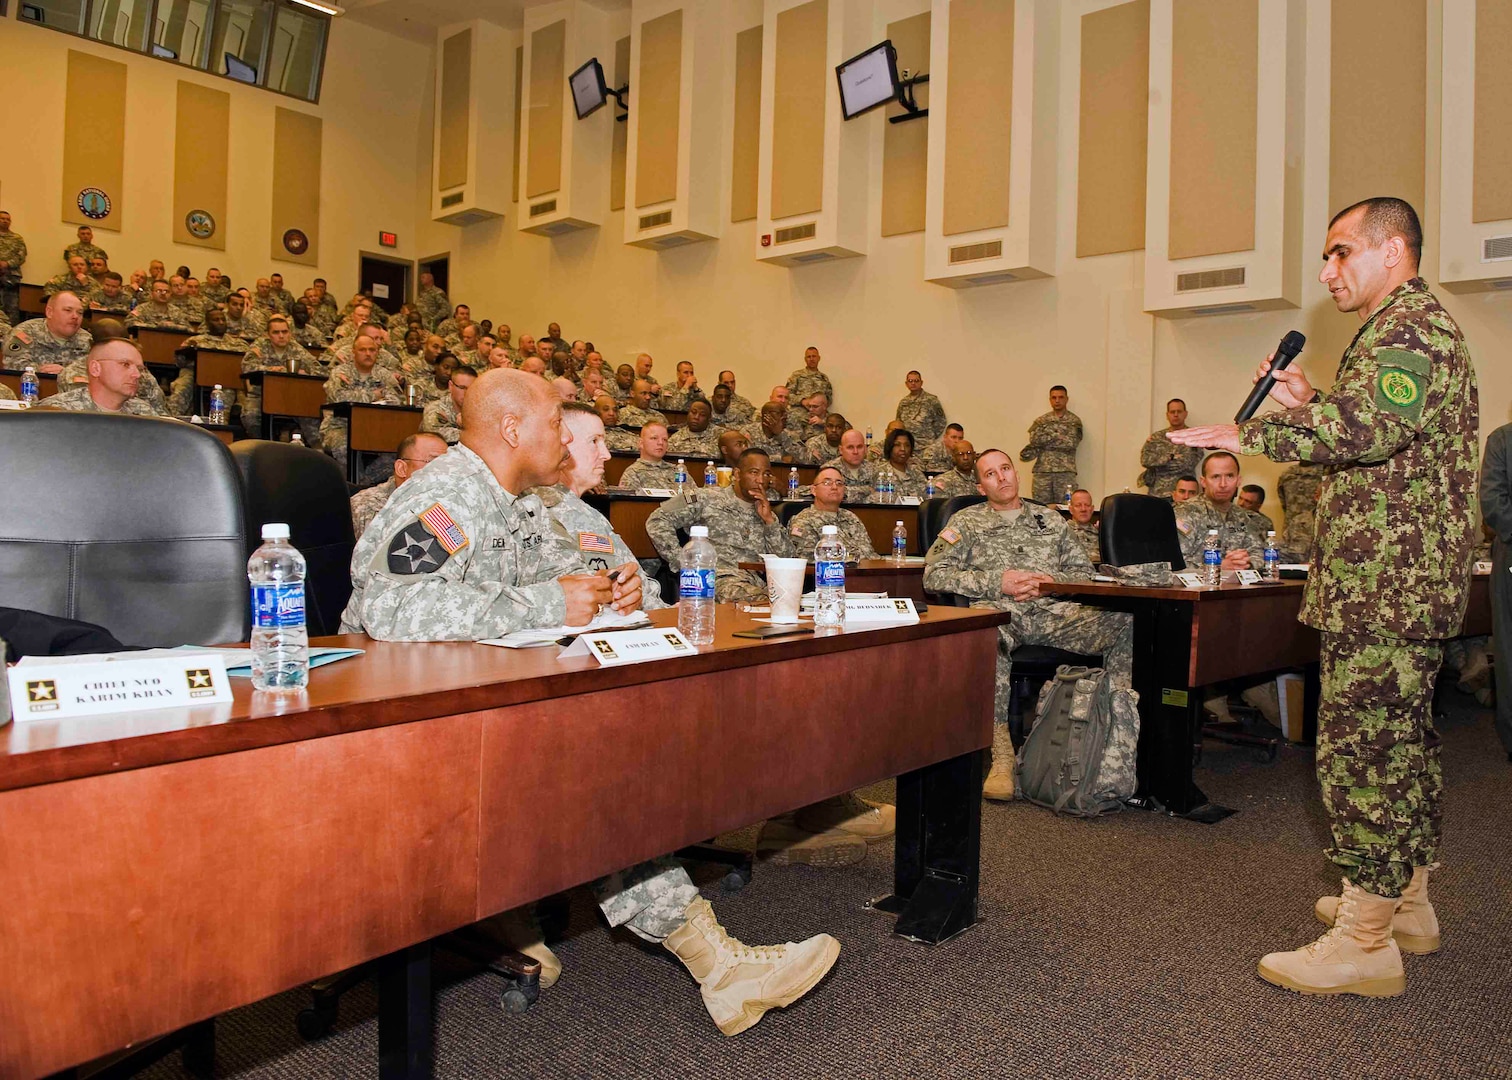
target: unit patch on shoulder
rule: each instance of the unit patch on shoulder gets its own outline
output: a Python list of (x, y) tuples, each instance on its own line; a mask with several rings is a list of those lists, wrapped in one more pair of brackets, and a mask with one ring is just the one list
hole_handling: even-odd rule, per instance
[(581, 551), (609, 554), (613, 552), (612, 540), (608, 537), (592, 532), (578, 532), (578, 545)]
[(1386, 412), (1414, 422), (1420, 417), (1424, 406), (1430, 362), (1420, 354), (1406, 350), (1380, 349), (1375, 354), (1379, 369), (1373, 392), (1373, 399), (1376, 407)]
[(437, 503), (420, 515), (418, 519), (437, 540), (450, 556), (468, 545), (469, 541), (465, 533), (453, 520), (441, 504)]
[(952, 544), (958, 543), (961, 538), (959, 532), (952, 527), (947, 527), (940, 532), (938, 538)]

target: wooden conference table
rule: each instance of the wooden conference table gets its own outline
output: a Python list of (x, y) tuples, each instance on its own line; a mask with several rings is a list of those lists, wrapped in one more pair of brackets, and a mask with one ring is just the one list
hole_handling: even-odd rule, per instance
[[(912, 558), (901, 564), (889, 558), (863, 558), (847, 565), (847, 589), (858, 592), (884, 592), (891, 597), (908, 597), (920, 603), (925, 601), (922, 579), (925, 567), (922, 558)], [(765, 574), (765, 563), (741, 562), (740, 569)], [(805, 573), (805, 589), (813, 589), (813, 567), (811, 562)]]
[[(982, 749), (990, 745), (997, 612), (933, 609), (917, 625), (761, 642), (730, 637), (750, 619), (721, 605), (715, 643), (690, 657), (605, 669), (587, 657), (559, 661), (554, 648), (519, 651), (466, 643), (384, 644), (360, 636), (319, 639), (319, 644), (365, 647), (366, 655), (314, 670), (308, 692), (291, 700), (252, 694), (248, 680), (234, 680), (234, 704), (0, 727), (0, 880), (5, 882), (6, 931), (0, 939), (0, 1079), (41, 1076), (380, 957), (380, 1076), (428, 1077), (432, 1055), (428, 940), (453, 929), (680, 847), (890, 776), (899, 776), (895, 883), (899, 933), (939, 941), (975, 921)], [(824, 702), (791, 693), (792, 686), (823, 685)], [(673, 626), (676, 612), (661, 611), (653, 621)]]

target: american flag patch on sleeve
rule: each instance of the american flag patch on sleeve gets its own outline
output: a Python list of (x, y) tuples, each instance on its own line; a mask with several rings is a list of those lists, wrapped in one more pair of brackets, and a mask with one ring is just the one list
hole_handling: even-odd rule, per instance
[(612, 540), (608, 537), (590, 532), (579, 532), (579, 545), (581, 551), (609, 554), (613, 552)]
[(420, 515), (419, 519), (425, 527), (437, 540), (449, 554), (454, 554), (468, 545), (469, 539), (444, 508), (438, 503)]

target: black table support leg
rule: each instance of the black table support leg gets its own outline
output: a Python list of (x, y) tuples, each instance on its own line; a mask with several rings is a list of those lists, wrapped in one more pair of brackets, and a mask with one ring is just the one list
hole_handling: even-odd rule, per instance
[(391, 954), (380, 962), (378, 977), (379, 1003), (379, 1080), (431, 1080), (434, 1065), (431, 951), (430, 943), (422, 943)]
[(980, 845), (981, 790), (984, 778), (982, 752), (972, 752), (897, 777), (897, 824), (894, 893), (869, 905), (874, 909), (899, 916), (893, 933), (929, 945), (939, 944), (964, 931), (977, 921)]

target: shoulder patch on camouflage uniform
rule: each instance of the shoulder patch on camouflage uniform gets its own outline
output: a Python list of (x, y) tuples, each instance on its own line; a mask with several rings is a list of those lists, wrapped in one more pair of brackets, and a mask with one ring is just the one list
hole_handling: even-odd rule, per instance
[(952, 527), (947, 526), (939, 533), (938, 538), (952, 544), (958, 543), (961, 538), (959, 532)]
[(1415, 421), (1422, 413), (1431, 360), (1423, 355), (1406, 350), (1384, 348), (1376, 351), (1375, 356), (1379, 369), (1374, 389), (1374, 405), (1382, 410)]
[(468, 545), (469, 539), (441, 504), (437, 503), (419, 515), (418, 519), (450, 556)]
[(452, 554), (422, 523), (422, 519), (417, 517), (403, 526), (380, 551), (386, 558), (386, 566), (389, 572), (402, 575), (428, 574), (437, 571), (445, 564)]
[(578, 548), (585, 552), (595, 552), (609, 554), (613, 552), (612, 538), (597, 533), (584, 531), (578, 533)]
[(1175, 520), (1177, 529), (1183, 534), (1189, 534), (1192, 529), (1191, 523), (1183, 517), (1177, 516)]
[(29, 344), (29, 339), (23, 331), (17, 329), (12, 333), (9, 345), (9, 349), (14, 352), (18, 352), (25, 344)]

